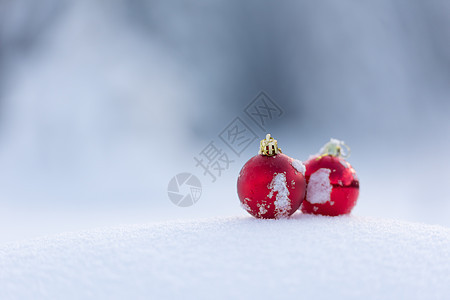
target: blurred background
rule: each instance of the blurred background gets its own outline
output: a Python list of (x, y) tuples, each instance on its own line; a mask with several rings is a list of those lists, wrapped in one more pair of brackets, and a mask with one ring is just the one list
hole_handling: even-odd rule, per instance
[[(390, 218), (450, 226), (450, 76), (450, 2), (445, 0), (417, 1), (255, 1), (186, 1), (138, 0), (130, 1), (44, 0), (0, 0), (0, 243), (66, 231), (130, 223), (143, 223), (168, 219), (247, 215), (239, 206), (235, 185), (240, 167), (258, 151), (258, 142), (269, 131), (289, 156), (305, 160), (332, 137), (344, 140), (353, 150), (348, 160), (357, 171), (361, 183), (360, 199), (352, 214)], [(202, 196), (194, 206), (184, 208), (174, 205), (167, 196), (167, 184), (179, 172), (191, 172), (202, 181)], [(238, 156), (224, 144), (219, 135), (235, 117), (240, 117), (259, 137)], [(214, 183), (193, 160), (212, 141), (226, 153), (233, 162)], [(262, 90), (283, 110), (282, 117), (272, 119), (262, 130), (243, 111)]]

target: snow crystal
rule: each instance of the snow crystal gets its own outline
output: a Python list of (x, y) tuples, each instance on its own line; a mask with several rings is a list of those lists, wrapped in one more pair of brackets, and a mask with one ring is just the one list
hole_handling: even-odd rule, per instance
[(276, 199), (274, 202), (275, 208), (275, 214), (276, 218), (285, 218), (289, 216), (289, 212), (291, 208), (291, 202), (289, 198), (289, 191), (287, 187), (286, 176), (284, 173), (275, 173), (272, 181), (269, 186), (270, 192), (268, 195), (269, 198), (272, 198), (274, 192), (277, 192)]
[(251, 209), (248, 204), (247, 202), (251, 200), (249, 198), (245, 198), (243, 202), (241, 202), (241, 207), (245, 210), (249, 212), (251, 211)]
[(291, 162), (291, 164), (297, 171), (298, 172), (302, 173), (304, 176), (305, 174), (306, 169), (303, 163), (299, 160), (293, 159)]
[(312, 174), (309, 181), (307, 188), (307, 195), (306, 199), (309, 203), (316, 204), (322, 204), (328, 202), (330, 199), (330, 194), (332, 190), (332, 186), (330, 183), (329, 176), (332, 170), (324, 168), (321, 168)]
[(259, 216), (265, 215), (263, 214), (267, 213), (267, 209), (266, 209), (264, 204), (262, 203), (263, 204), (258, 204), (259, 210), (259, 214), (258, 212)]

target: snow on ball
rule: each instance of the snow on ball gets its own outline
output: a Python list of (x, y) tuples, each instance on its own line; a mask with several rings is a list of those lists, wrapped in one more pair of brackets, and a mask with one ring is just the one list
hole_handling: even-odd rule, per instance
[(292, 165), (296, 170), (304, 175), (305, 175), (306, 168), (305, 168), (304, 164), (300, 161), (296, 159), (293, 159), (291, 163)]
[(332, 190), (332, 186), (330, 182), (329, 177), (331, 170), (326, 168), (322, 168), (314, 172), (310, 177), (309, 182), (307, 186), (307, 195), (306, 199), (309, 203), (314, 204), (322, 204), (330, 201), (330, 195)]

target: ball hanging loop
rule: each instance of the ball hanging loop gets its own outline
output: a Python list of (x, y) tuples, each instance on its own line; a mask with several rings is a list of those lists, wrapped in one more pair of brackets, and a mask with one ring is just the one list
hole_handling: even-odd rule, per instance
[(329, 142), (324, 145), (320, 150), (319, 154), (320, 154), (318, 158), (320, 158), (324, 156), (329, 155), (337, 157), (348, 158), (350, 155), (350, 147), (348, 146), (342, 141), (335, 139), (331, 138)]
[(261, 140), (260, 143), (260, 148), (258, 154), (268, 156), (273, 156), (279, 153), (282, 153), (280, 148), (278, 147), (277, 140), (276, 140), (269, 134), (267, 134), (265, 139)]

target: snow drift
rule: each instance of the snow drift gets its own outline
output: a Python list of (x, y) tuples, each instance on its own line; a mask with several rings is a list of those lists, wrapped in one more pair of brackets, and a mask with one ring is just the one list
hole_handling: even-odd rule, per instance
[(335, 217), (322, 217), (297, 214), (287, 220), (259, 220), (248, 217), (220, 218), (197, 221), (177, 221), (146, 225), (126, 226), (73, 233), (0, 246), (0, 299), (34, 298), (69, 299), (141, 298), (150, 299), (173, 298), (205, 299), (256, 298), (335, 299), (339, 298), (378, 299), (436, 299), (448, 297), (450, 290), (450, 228), (353, 216)]

